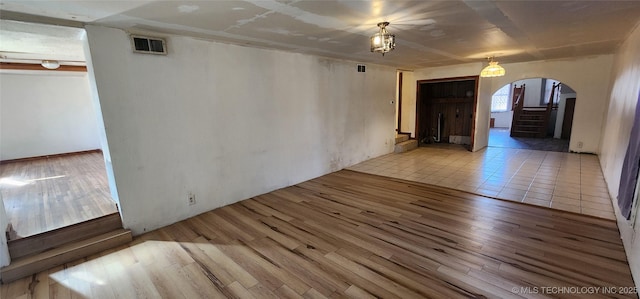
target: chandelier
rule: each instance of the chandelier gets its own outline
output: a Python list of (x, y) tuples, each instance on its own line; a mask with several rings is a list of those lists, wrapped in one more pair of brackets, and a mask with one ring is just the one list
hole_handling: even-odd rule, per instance
[(376, 25), (380, 28), (379, 32), (371, 36), (370, 41), (371, 48), (371, 52), (382, 53), (383, 57), (385, 53), (389, 52), (395, 48), (395, 35), (391, 34), (386, 30), (386, 26), (388, 26), (390, 22), (381, 22)]

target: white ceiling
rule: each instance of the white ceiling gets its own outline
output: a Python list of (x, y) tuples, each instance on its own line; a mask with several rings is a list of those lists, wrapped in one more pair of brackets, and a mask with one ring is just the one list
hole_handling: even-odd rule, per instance
[[(640, 1), (497, 1), (467, 0), (429, 1), (283, 0), (187, 1), (43, 1), (1, 0), (0, 7), (4, 12), (0, 17), (28, 20), (25, 14), (121, 28), (132, 32), (149, 30), (159, 32), (180, 34), (227, 42), (393, 66), (398, 68), (409, 69), (483, 61), (486, 56), (495, 55), (500, 62), (516, 62), (613, 53), (640, 20)], [(397, 36), (397, 49), (383, 56), (369, 52), (369, 36), (377, 31), (376, 23), (389, 20), (388, 30)], [(17, 44), (14, 40), (30, 41), (29, 25), (9, 26), (2, 21), (0, 31), (0, 50), (4, 54)], [(57, 56), (54, 41), (45, 52)], [(46, 55), (36, 42), (33, 51), (41, 55)], [(31, 51), (24, 46), (14, 51)], [(70, 53), (67, 48), (57, 52)], [(57, 42), (62, 48), (65, 42)]]

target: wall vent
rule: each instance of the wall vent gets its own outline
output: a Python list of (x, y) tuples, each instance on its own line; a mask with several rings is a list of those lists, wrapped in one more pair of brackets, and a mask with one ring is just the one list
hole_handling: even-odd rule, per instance
[(133, 51), (137, 53), (154, 54), (165, 55), (167, 54), (166, 47), (166, 41), (161, 38), (141, 36), (135, 35), (131, 35), (131, 39)]

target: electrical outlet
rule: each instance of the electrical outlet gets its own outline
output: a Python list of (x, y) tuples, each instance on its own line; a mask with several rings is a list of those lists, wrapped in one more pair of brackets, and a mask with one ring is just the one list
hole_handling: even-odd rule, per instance
[(195, 205), (196, 203), (196, 199), (195, 194), (191, 193), (188, 194), (188, 199), (189, 205)]
[(578, 148), (582, 148), (583, 146), (583, 142), (578, 142), (577, 145)]

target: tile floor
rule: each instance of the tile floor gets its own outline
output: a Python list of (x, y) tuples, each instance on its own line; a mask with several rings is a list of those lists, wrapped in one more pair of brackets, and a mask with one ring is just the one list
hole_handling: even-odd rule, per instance
[(524, 149), (489, 147), (477, 152), (469, 152), (460, 145), (438, 144), (419, 148), (409, 152), (398, 154), (389, 154), (360, 163), (349, 168), (351, 170), (432, 184), (476, 193), (482, 195), (532, 204), (609, 219), (615, 219), (613, 208), (601, 170), (597, 155), (540, 151)]

